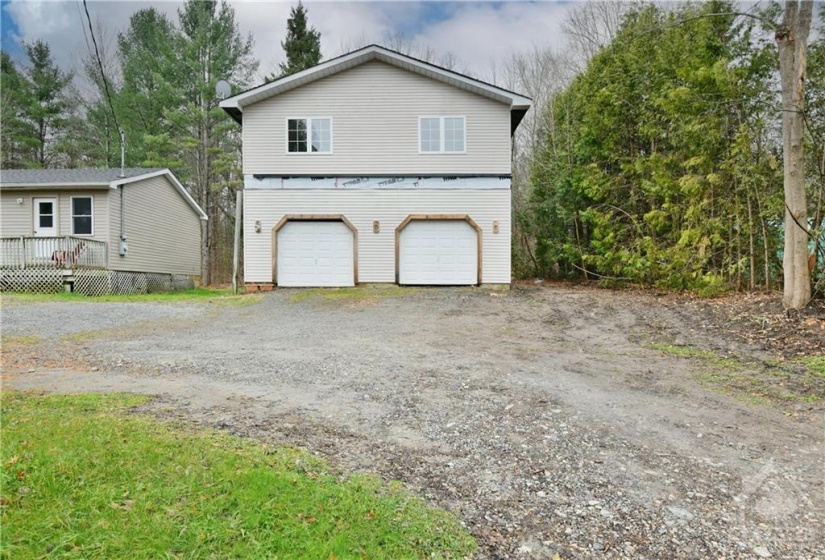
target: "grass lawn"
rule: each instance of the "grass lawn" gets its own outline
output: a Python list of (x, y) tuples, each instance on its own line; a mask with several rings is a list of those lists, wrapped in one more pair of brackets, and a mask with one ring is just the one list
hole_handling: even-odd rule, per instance
[(358, 301), (374, 299), (393, 298), (398, 298), (405, 297), (422, 291), (418, 288), (391, 286), (359, 286), (355, 287), (302, 289), (293, 294), (290, 298), (292, 302), (302, 302), (308, 300), (319, 299), (329, 301)]
[(695, 360), (701, 366), (697, 374), (697, 379), (709, 388), (731, 395), (744, 402), (751, 404), (771, 404), (778, 405), (800, 403), (817, 403), (825, 399), (825, 358), (817, 356), (787, 361), (771, 360), (764, 363), (741, 361), (736, 358), (719, 356), (712, 351), (690, 346), (661, 343), (649, 343), (647, 347), (656, 349), (671, 355)]
[(400, 488), (364, 475), (343, 479), (331, 472), (322, 461), (296, 449), (264, 446), (215, 432), (177, 428), (128, 412), (146, 398), (132, 395), (94, 395), (42, 396), (4, 391), (2, 397), (2, 466), (0, 559), (57, 558), (455, 558), (470, 556), (476, 547), (472, 538), (450, 514), (429, 507)]

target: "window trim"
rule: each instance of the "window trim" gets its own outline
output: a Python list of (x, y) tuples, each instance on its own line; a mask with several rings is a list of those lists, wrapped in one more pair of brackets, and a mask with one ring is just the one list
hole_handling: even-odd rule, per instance
[[(70, 197), (70, 217), (71, 231), (73, 236), (77, 236), (90, 237), (94, 236), (95, 229), (94, 208), (95, 207), (94, 200), (94, 195), (78, 195)], [(88, 198), (91, 202), (91, 213), (89, 217), (91, 218), (91, 233), (76, 233), (74, 219), (76, 216), (74, 212), (74, 199)], [(84, 215), (77, 215), (79, 217), (87, 217)]]
[[(418, 153), (421, 155), (454, 155), (467, 153), (467, 120), (465, 115), (423, 115), (418, 117)], [(463, 150), (459, 151), (447, 151), (445, 139), (446, 134), (445, 119), (461, 119), (463, 124)], [(422, 123), (423, 119), (439, 119), (439, 151), (423, 151), (421, 143), (422, 139)]]
[[(303, 156), (310, 155), (315, 156), (330, 155), (334, 155), (334, 140), (333, 142), (334, 133), (333, 118), (330, 116), (289, 116), (285, 118), (285, 142), (284, 153), (289, 156)], [(313, 120), (324, 120), (328, 120), (330, 124), (330, 150), (325, 152), (315, 152), (311, 151), (311, 128)], [(303, 120), (307, 121), (307, 151), (303, 152), (289, 152), (289, 120)]]

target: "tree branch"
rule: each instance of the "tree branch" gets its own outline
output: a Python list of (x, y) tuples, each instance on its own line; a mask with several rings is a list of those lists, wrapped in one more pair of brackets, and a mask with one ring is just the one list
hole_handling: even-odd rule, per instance
[(668, 24), (652, 27), (644, 31), (644, 33), (650, 33), (659, 30), (675, 27), (698, 20), (712, 17), (733, 16), (750, 18), (765, 24), (769, 30), (775, 30), (777, 26), (776, 22), (767, 19), (747, 12), (718, 12), (720, 13), (703, 14), (679, 20)]

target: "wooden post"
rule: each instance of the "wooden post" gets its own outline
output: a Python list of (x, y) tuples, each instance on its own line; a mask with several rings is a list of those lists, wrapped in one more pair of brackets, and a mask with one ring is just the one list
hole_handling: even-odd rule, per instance
[(241, 228), (243, 191), (239, 189), (236, 194), (236, 201), (235, 224), (234, 238), (233, 261), (232, 284), (232, 288), (233, 294), (237, 294), (238, 286), (239, 253), (240, 235)]
[(24, 269), (26, 268), (26, 243), (25, 238), (26, 237), (22, 236), (20, 237), (21, 243), (21, 268)]

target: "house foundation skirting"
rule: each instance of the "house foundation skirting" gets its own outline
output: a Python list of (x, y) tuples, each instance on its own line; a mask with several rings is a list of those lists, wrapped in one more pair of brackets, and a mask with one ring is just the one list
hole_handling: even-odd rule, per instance
[(191, 276), (157, 273), (86, 269), (69, 270), (57, 269), (0, 269), (0, 291), (11, 292), (57, 293), (64, 291), (81, 293), (88, 296), (98, 296), (116, 294), (131, 295), (192, 289), (195, 285)]

